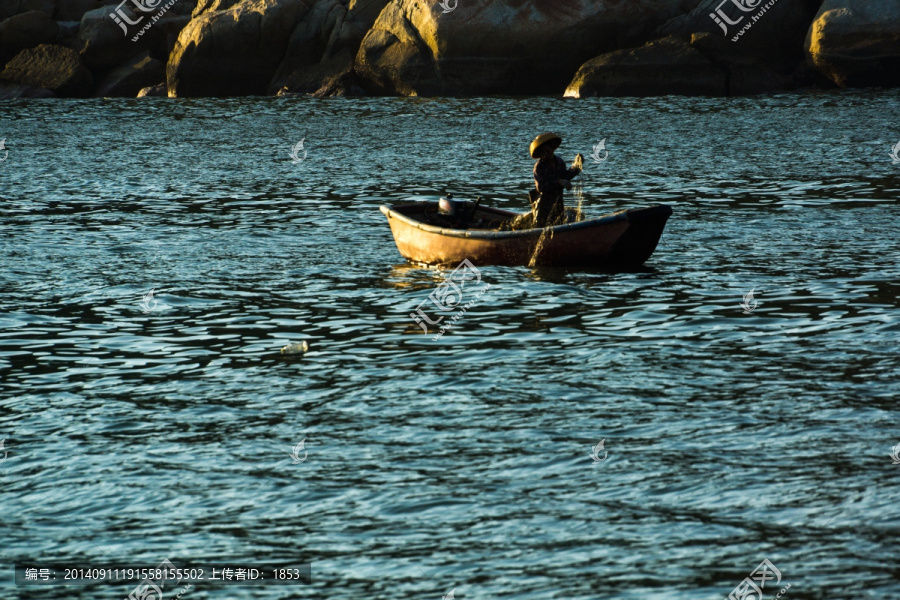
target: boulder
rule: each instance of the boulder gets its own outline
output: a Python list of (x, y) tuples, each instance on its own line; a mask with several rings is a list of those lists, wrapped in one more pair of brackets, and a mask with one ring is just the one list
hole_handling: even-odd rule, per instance
[[(733, 45), (737, 50), (754, 57), (771, 70), (783, 74), (790, 74), (804, 59), (804, 38), (822, 0), (778, 0), (770, 6), (768, 0), (702, 0), (694, 10), (670, 20), (656, 30), (657, 38), (672, 35), (687, 38), (696, 33), (709, 33)], [(711, 15), (716, 15), (721, 24), (716, 22)], [(717, 15), (724, 14), (724, 19)]]
[(168, 13), (156, 23), (153, 28), (159, 28), (159, 33), (163, 39), (155, 46), (157, 57), (166, 62), (174, 48), (181, 31), (187, 26), (191, 19), (190, 14), (168, 14)]
[(148, 97), (167, 97), (167, 87), (164, 82), (155, 85), (142, 88), (137, 94), (137, 98)]
[(198, 0), (177, 0), (173, 6), (169, 10), (168, 14), (178, 15), (182, 15), (190, 17), (198, 4)]
[(55, 14), (56, 6), (54, 0), (0, 0), (0, 21), (4, 20), (12, 16), (31, 11), (41, 11), (51, 17)]
[(436, 1), (392, 0), (380, 14), (371, 30), (367, 33), (356, 56), (355, 69), (371, 92), (410, 95), (539, 94), (561, 92), (577, 67), (589, 59), (618, 48), (637, 46), (652, 38), (657, 27), (696, 6), (696, 0), (607, 0), (598, 3), (579, 0), (451, 0), (448, 5), (456, 7), (448, 13)]
[(59, 30), (57, 34), (57, 44), (68, 47), (72, 47), (77, 40), (80, 27), (80, 21), (61, 21), (57, 20), (56, 23), (58, 26)]
[(55, 41), (59, 28), (56, 22), (43, 11), (30, 11), (18, 14), (0, 22), (0, 59), (4, 64), (10, 58), (16, 55), (19, 51)]
[(682, 39), (671, 36), (634, 49), (609, 52), (583, 64), (565, 91), (565, 96), (577, 98), (592, 96), (650, 96), (674, 94), (687, 95), (727, 95), (728, 83), (725, 71), (715, 65), (701, 52)]
[(58, 21), (81, 21), (84, 15), (88, 12), (102, 7), (102, 3), (97, 0), (58, 0), (56, 11), (54, 18)]
[(158, 13), (151, 14), (150, 29), (139, 29), (131, 40), (140, 39), (147, 35), (146, 46), (150, 47), (155, 57), (167, 61), (175, 45), (180, 32), (190, 21), (190, 15), (171, 14), (167, 12), (160, 18), (154, 22), (152, 18), (160, 14)]
[(110, 16), (117, 12), (117, 6), (109, 5), (88, 12), (82, 17), (77, 46), (86, 65), (96, 71), (104, 71), (117, 66), (148, 51), (164, 47), (166, 35), (158, 23), (153, 23), (149, 30), (142, 29), (153, 21), (151, 14), (135, 12), (132, 3), (125, 3), (121, 9), (126, 19), (134, 24), (122, 20), (120, 25)]
[(207, 13), (219, 12), (230, 9), (242, 0), (197, 0), (195, 5), (191, 13), (192, 18), (196, 18), (202, 14)]
[(285, 53), (291, 34), (298, 23), (311, 10), (307, 0), (244, 0), (225, 11), (203, 13), (192, 21), (180, 32), (167, 66), (168, 93), (170, 97), (197, 96), (232, 96), (264, 94)]
[(165, 65), (162, 61), (152, 58), (148, 52), (141, 56), (128, 62), (110, 72), (99, 85), (94, 95), (98, 97), (135, 97), (144, 88), (162, 80), (165, 76)]
[(391, 0), (350, 0), (346, 15), (332, 31), (323, 58), (327, 59), (336, 55), (345, 49), (351, 50), (354, 58), (362, 41), (367, 33), (374, 25), (381, 13)]
[(0, 74), (0, 79), (29, 86), (45, 88), (60, 96), (72, 96), (77, 97), (86, 96), (90, 89), (93, 81), (91, 73), (80, 60), (78, 53), (71, 49), (59, 46), (45, 44), (32, 49), (23, 50), (12, 59)]
[(726, 77), (725, 95), (732, 96), (766, 93), (793, 89), (796, 85), (794, 78), (789, 75), (784, 75), (771, 68), (757, 55), (746, 52), (740, 45), (733, 43), (729, 39), (709, 33), (698, 33), (691, 36), (690, 45), (699, 51), (713, 64), (722, 70)]
[(808, 33), (806, 47), (808, 60), (813, 67), (840, 87), (900, 86), (900, 3), (895, 0), (825, 0)]
[(313, 93), (328, 87), (336, 93), (345, 93), (358, 84), (352, 71), (356, 54), (363, 38), (389, 0), (352, 0), (347, 7), (340, 0), (318, 0), (311, 11), (302, 20), (293, 31), (284, 57), (274, 75), (268, 89), (269, 94), (285, 88), (294, 93)]
[(326, 62), (323, 66), (323, 72), (322, 76), (319, 80), (319, 87), (311, 94), (316, 97), (329, 97), (362, 96), (366, 95), (365, 91), (362, 87), (361, 83), (351, 65), (347, 65), (343, 71), (338, 68), (329, 69)]
[(55, 97), (54, 93), (48, 89), (21, 84), (18, 84), (0, 80), (0, 100), (5, 100), (21, 98), (48, 98)]

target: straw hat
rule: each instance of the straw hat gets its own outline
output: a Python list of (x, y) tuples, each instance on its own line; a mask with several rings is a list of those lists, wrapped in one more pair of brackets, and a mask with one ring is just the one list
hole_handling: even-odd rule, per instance
[(552, 149), (554, 150), (560, 146), (562, 139), (559, 135), (551, 132), (547, 132), (536, 137), (530, 146), (530, 154), (532, 158), (537, 158), (536, 153), (539, 148), (545, 144), (549, 144)]

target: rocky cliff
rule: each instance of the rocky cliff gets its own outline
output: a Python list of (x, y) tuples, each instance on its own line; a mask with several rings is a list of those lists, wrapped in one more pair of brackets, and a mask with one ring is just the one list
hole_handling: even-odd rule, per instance
[(277, 94), (354, 95), (508, 95), (563, 94), (567, 96), (688, 94), (705, 95), (755, 94), (809, 86), (896, 86), (900, 81), (900, 2), (891, 0), (127, 0), (0, 0), (0, 98), (63, 96), (160, 96), (181, 97)]

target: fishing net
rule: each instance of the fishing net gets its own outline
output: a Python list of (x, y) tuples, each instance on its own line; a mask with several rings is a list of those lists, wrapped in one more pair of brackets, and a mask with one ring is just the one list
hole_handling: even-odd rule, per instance
[(579, 222), (584, 220), (583, 206), (584, 198), (584, 190), (583, 171), (581, 176), (578, 181), (572, 184), (572, 189), (574, 197), (576, 201), (575, 212), (575, 221)]
[[(571, 191), (575, 201), (575, 207), (565, 207), (561, 215), (557, 218), (555, 222), (546, 224), (550, 226), (584, 221), (585, 217), (583, 207), (585, 196), (584, 192), (586, 175), (582, 170), (577, 180), (572, 181)], [(519, 216), (509, 221), (503, 222), (497, 231), (517, 231), (529, 229), (533, 229), (535, 222), (535, 213), (533, 204), (531, 212)]]

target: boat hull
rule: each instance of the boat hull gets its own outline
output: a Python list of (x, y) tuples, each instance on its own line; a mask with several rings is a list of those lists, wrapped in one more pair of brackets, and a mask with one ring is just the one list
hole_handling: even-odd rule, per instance
[[(517, 231), (491, 231), (480, 229), (456, 229), (435, 226), (424, 222), (431, 203), (416, 203), (380, 208), (388, 219), (396, 245), (401, 255), (410, 261), (426, 264), (457, 264), (466, 258), (477, 265), (630, 267), (642, 265), (655, 250), (672, 209), (666, 205), (622, 211), (596, 219), (546, 228)], [(491, 208), (480, 208), (477, 213), (482, 217), (506, 220), (516, 217), (518, 213)]]

